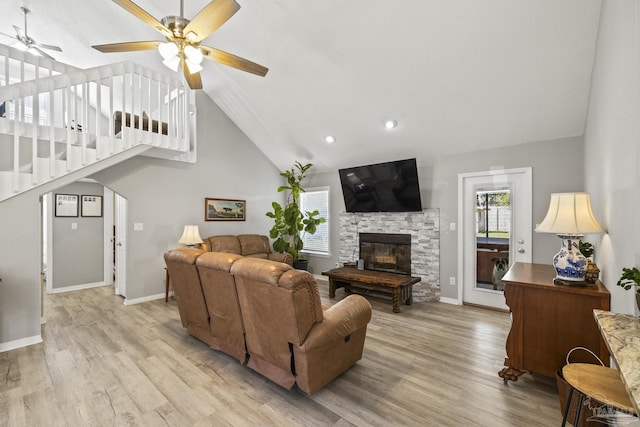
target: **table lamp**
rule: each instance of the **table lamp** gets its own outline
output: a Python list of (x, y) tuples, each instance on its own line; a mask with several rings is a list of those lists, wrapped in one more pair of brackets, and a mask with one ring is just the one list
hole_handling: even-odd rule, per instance
[(562, 241), (561, 250), (553, 257), (553, 263), (557, 276), (553, 281), (557, 284), (580, 286), (586, 286), (585, 278), (587, 259), (579, 250), (579, 242), (585, 234), (600, 233), (605, 232), (594, 217), (591, 207), (589, 194), (582, 192), (576, 193), (555, 193), (551, 194), (548, 212), (542, 222), (536, 227), (536, 232), (555, 233)]
[(185, 225), (183, 233), (181, 237), (178, 242), (179, 243), (191, 248), (198, 248), (203, 242), (200, 236), (199, 231), (199, 227), (196, 225)]

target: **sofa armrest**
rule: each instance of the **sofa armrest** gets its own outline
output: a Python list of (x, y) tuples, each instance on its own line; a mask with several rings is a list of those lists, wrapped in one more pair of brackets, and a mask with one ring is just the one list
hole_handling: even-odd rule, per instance
[(332, 345), (338, 341), (341, 341), (354, 332), (366, 327), (371, 318), (371, 305), (364, 297), (357, 295), (350, 295), (323, 312), (323, 321), (314, 325), (300, 348), (303, 352), (308, 352), (320, 348)]
[(269, 259), (274, 261), (286, 263), (286, 264), (293, 265), (293, 259), (290, 253), (269, 253), (268, 256)]

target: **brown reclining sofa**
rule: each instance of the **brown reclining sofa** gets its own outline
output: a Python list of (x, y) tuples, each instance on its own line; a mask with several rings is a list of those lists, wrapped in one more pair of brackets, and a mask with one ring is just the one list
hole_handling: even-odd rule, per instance
[(200, 249), (180, 248), (167, 252), (164, 256), (172, 281), (175, 297), (182, 323), (189, 333), (215, 349), (226, 353), (283, 387), (291, 389), (295, 383), (303, 391), (310, 394), (321, 388), (354, 365), (362, 356), (367, 324), (371, 317), (371, 306), (364, 297), (351, 295), (325, 310), (322, 306), (315, 279), (306, 271), (297, 270), (285, 263), (226, 252), (210, 252)]

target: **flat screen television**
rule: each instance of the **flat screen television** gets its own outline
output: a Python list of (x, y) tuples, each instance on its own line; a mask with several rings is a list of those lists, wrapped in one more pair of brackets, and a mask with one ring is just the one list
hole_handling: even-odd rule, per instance
[(422, 210), (417, 170), (416, 159), (409, 159), (341, 169), (339, 171), (345, 206), (347, 212), (399, 212), (418, 211)]

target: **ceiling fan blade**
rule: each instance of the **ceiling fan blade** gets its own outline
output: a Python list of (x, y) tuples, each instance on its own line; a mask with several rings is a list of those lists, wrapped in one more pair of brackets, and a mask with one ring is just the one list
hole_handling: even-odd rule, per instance
[(167, 28), (159, 21), (136, 4), (129, 0), (112, 0), (117, 4), (156, 30), (165, 36), (172, 37), (172, 32)]
[(1, 32), (0, 31), (0, 35), (16, 40), (20, 40), (14, 35), (11, 35)]
[(158, 41), (139, 41), (137, 42), (130, 42), (107, 44), (101, 45), (97, 45), (91, 46), (95, 49), (101, 52), (106, 53), (123, 52), (136, 51), (149, 50), (156, 49), (160, 42)]
[(17, 38), (18, 40), (26, 38), (25, 37), (25, 31), (21, 28), (14, 25), (12, 25), (17, 35)]
[(62, 50), (60, 47), (52, 45), (37, 43), (37, 47), (44, 49), (52, 50), (60, 52), (62, 52)]
[[(183, 33), (191, 42), (198, 42), (207, 37), (221, 26), (235, 14), (240, 9), (240, 5), (234, 0), (214, 0), (202, 9), (185, 28)], [(188, 35), (192, 33), (196, 35)]]
[(49, 59), (55, 61), (55, 58), (54, 58), (40, 49), (34, 45), (31, 45), (27, 48), (35, 51), (41, 56)]
[(184, 58), (181, 62), (182, 64), (182, 70), (185, 78), (188, 84), (191, 89), (202, 89), (202, 82), (201, 77), (199, 72), (190, 74)]
[(201, 45), (199, 48), (203, 53), (205, 57), (212, 60), (227, 66), (232, 67), (247, 72), (260, 76), (264, 76), (268, 73), (268, 68), (253, 62), (221, 50)]

